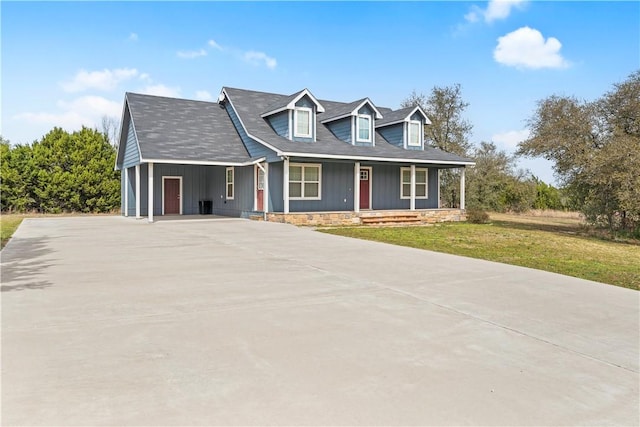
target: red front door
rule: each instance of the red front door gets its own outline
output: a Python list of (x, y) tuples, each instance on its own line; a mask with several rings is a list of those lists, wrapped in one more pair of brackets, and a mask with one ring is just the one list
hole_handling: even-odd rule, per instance
[(164, 214), (167, 215), (176, 214), (180, 214), (180, 180), (175, 178), (164, 178)]
[(370, 169), (360, 169), (360, 209), (370, 209)]
[(257, 211), (264, 211), (263, 207), (264, 179), (264, 171), (258, 167), (256, 178), (256, 185), (257, 191), (256, 189), (257, 205)]

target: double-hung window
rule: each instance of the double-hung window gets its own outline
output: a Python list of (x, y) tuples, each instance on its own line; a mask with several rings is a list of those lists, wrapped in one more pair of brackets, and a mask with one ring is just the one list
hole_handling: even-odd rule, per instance
[(410, 121), (408, 125), (408, 140), (407, 145), (413, 147), (420, 147), (422, 144), (421, 123), (418, 121)]
[(291, 164), (289, 167), (289, 198), (295, 200), (321, 200), (321, 164)]
[(363, 142), (371, 142), (371, 116), (367, 115), (357, 115), (357, 140)]
[(230, 200), (234, 199), (234, 167), (227, 167), (226, 170), (226, 200)]
[[(415, 168), (415, 199), (426, 199), (428, 196), (427, 188), (428, 182), (428, 168)], [(401, 168), (401, 199), (409, 199), (411, 196), (411, 168)]]
[(312, 138), (312, 109), (305, 107), (296, 107), (294, 111), (294, 136), (299, 137)]

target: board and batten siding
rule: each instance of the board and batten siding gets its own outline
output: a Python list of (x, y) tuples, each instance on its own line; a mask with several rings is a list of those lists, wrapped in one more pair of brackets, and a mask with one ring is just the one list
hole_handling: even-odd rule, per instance
[(376, 129), (379, 134), (387, 141), (391, 144), (401, 148), (404, 146), (403, 139), (403, 126), (402, 122), (397, 124), (383, 127)]
[(353, 163), (345, 163), (323, 162), (321, 174), (321, 200), (290, 200), (289, 204), (290, 208), (290, 212), (321, 211), (352, 211), (354, 208), (353, 201), (354, 167)]
[[(373, 166), (372, 195), (372, 207), (374, 210), (397, 209), (410, 209), (410, 199), (400, 199), (400, 174), (401, 166), (397, 165), (385, 165), (379, 164)], [(438, 207), (438, 191), (437, 187), (438, 181), (438, 172), (436, 168), (428, 168), (428, 199), (415, 199), (415, 205), (416, 209), (433, 209)], [(363, 162), (362, 166), (366, 166)], [(409, 167), (408, 165), (403, 167)]]
[(135, 135), (134, 127), (132, 121), (129, 121), (129, 127), (128, 127), (126, 143), (123, 159), (123, 163), (122, 167), (126, 168), (134, 166), (140, 163), (140, 154), (137, 141)]
[(213, 202), (213, 214), (218, 215), (234, 217), (242, 217), (253, 210), (254, 200), (254, 166), (245, 166), (243, 167), (234, 167), (234, 197), (231, 201), (226, 199), (226, 167), (212, 167), (212, 174), (209, 180), (211, 187), (210, 195)]
[(352, 117), (348, 117), (343, 119), (328, 123), (327, 122), (327, 126), (332, 133), (333, 133), (335, 137), (345, 142), (350, 143), (352, 142)]

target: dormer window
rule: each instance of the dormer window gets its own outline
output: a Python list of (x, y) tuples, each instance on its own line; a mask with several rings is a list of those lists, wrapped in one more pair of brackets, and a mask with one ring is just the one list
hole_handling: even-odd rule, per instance
[(408, 146), (420, 147), (422, 145), (422, 141), (421, 122), (411, 120), (408, 125), (408, 143), (407, 141)]
[(296, 107), (294, 111), (294, 136), (308, 138), (312, 137), (312, 123), (311, 119), (313, 112), (311, 108), (303, 107)]
[(371, 116), (367, 115), (357, 115), (357, 140), (361, 142), (371, 142)]

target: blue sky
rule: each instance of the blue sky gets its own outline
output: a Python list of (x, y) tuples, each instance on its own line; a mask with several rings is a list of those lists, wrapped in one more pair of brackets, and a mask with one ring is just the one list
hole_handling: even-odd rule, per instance
[[(71, 130), (84, 125), (98, 126), (104, 114), (120, 118), (124, 93), (130, 91), (197, 99), (216, 99), (222, 85), (289, 94), (306, 87), (318, 98), (349, 102), (367, 96), (377, 105), (395, 108), (414, 90), (428, 94), (432, 87), (461, 84), (464, 98), (470, 105), (464, 115), (474, 126), (471, 142), (490, 141), (512, 153), (518, 141), (526, 137), (526, 120), (535, 109), (536, 101), (553, 94), (572, 95), (585, 100), (596, 99), (640, 67), (640, 2), (508, 1), (474, 2), (258, 2), (44, 2), (1, 2), (2, 29), (2, 136), (14, 143), (31, 143), (56, 125)], [(519, 163), (547, 182), (554, 182), (549, 163), (539, 160), (524, 160)]]

